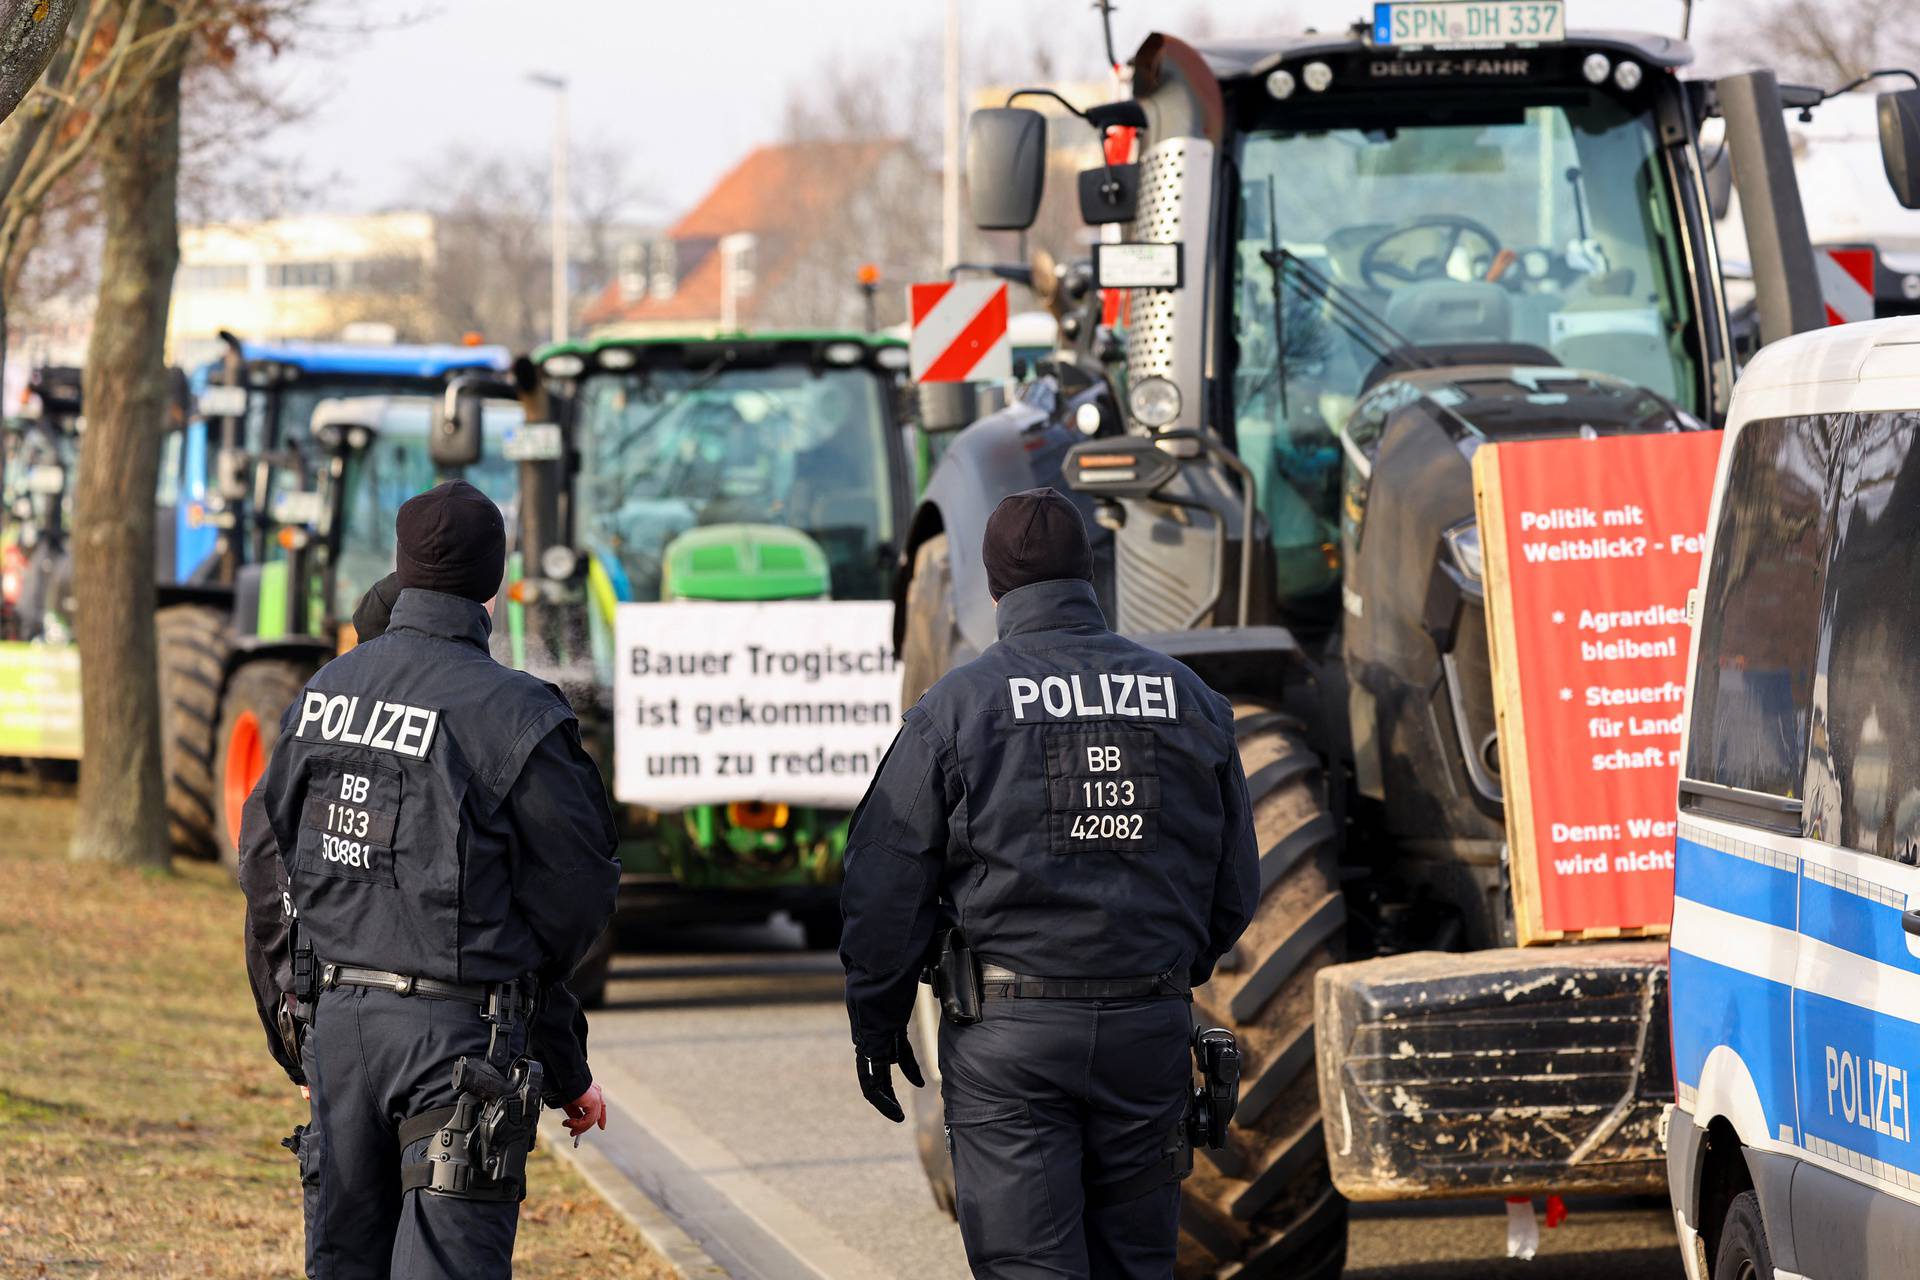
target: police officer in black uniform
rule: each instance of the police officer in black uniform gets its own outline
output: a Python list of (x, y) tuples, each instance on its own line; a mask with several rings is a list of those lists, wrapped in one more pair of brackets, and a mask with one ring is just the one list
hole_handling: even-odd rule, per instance
[(1086, 530), (1073, 504), (1049, 488), (1009, 496), (990, 517), (982, 548), (1001, 638), (976, 660), (945, 675), (911, 710), (853, 821), (847, 851), (842, 949), (860, 1088), (882, 1115), (901, 1121), (890, 1068), (923, 1083), (905, 1034), (917, 979), (936, 933), (957, 926), (981, 982), (977, 1022), (940, 1026), (945, 1109), (963, 1239), (975, 1277), (1171, 1277), (1177, 1247), (1179, 1180), (1192, 1167), (1184, 1120), (1192, 1075), (1190, 994), (1247, 925), (1258, 894), (1257, 854), (1229, 705), (1179, 662), (1111, 633), (1095, 598)]
[(248, 897), (248, 968), (271, 1052), (311, 1097), (311, 1123), (295, 1138), (308, 1198), (308, 1275), (321, 1280), (507, 1277), (538, 1106), (562, 1106), (574, 1136), (605, 1122), (604, 1100), (586, 1064), (586, 1020), (565, 981), (609, 919), (618, 877), (614, 830), (599, 771), (581, 748), (575, 715), (558, 690), (489, 657), (487, 609), (503, 575), (505, 534), (499, 508), (472, 486), (456, 480), (406, 502), (398, 515), (398, 591), (385, 631), (324, 666), (287, 711), (269, 768), (245, 807), (239, 872)]

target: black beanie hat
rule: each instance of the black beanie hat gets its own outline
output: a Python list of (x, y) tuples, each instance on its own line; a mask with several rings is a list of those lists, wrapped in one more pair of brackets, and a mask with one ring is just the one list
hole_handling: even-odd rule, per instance
[(494, 502), (466, 481), (454, 479), (410, 499), (401, 506), (396, 523), (397, 540), (396, 557), (398, 585), (403, 589), (423, 589), (454, 595), (483, 603), (498, 592), (505, 567), (505, 534), (502, 514)]
[(1012, 494), (1000, 502), (987, 522), (982, 547), (990, 594), (997, 600), (1011, 591), (1036, 582), (1059, 579), (1092, 580), (1092, 557), (1084, 522), (1077, 508), (1064, 496), (1048, 486)]

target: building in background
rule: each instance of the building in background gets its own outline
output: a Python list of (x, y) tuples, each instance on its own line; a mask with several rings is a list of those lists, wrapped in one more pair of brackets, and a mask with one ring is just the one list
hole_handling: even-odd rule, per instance
[[(403, 211), (368, 214), (309, 214), (270, 220), (183, 226), (169, 323), (170, 360), (189, 367), (218, 353), (222, 328), (253, 340), (300, 339), (434, 342), (457, 341), (469, 331), (516, 349), (528, 349), (547, 339), (550, 240), (543, 220), (508, 210), (496, 217)], [(580, 226), (570, 232), (572, 286), (577, 301), (594, 296), (615, 272), (617, 262), (657, 234), (641, 226)]]
[(859, 328), (865, 323), (865, 301), (858, 282), (860, 266), (871, 263), (880, 270), (879, 321), (883, 326), (901, 319), (906, 284), (937, 274), (939, 177), (907, 143), (898, 140), (794, 142), (755, 148), (662, 236), (630, 248), (612, 279), (582, 310), (581, 323), (592, 332), (638, 336), (778, 328)]
[(183, 226), (169, 322), (171, 360), (190, 366), (218, 353), (218, 333), (224, 329), (253, 340), (337, 338), (356, 330), (368, 336), (428, 340), (432, 320), (425, 294), (436, 256), (436, 220), (422, 211), (365, 215), (303, 215), (264, 221)]

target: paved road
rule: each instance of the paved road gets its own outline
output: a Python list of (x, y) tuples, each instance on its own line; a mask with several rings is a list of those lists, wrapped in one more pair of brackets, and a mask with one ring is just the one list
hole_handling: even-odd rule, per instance
[[(827, 1277), (831, 1280), (965, 1280), (957, 1228), (934, 1207), (924, 1187), (908, 1127), (888, 1125), (863, 1102), (854, 1084), (836, 959), (800, 949), (798, 929), (776, 926), (684, 934), (616, 958), (608, 1008), (593, 1017), (592, 1058), (616, 1108), (608, 1131), (591, 1139), (738, 1280)], [(1499, 1203), (1415, 1209), (1357, 1208), (1350, 1244), (1350, 1280), (1470, 1280), (1549, 1273), (1557, 1280), (1680, 1280), (1678, 1256), (1664, 1203), (1578, 1203), (1568, 1223), (1544, 1235), (1541, 1259), (1530, 1266), (1505, 1259), (1505, 1215)]]

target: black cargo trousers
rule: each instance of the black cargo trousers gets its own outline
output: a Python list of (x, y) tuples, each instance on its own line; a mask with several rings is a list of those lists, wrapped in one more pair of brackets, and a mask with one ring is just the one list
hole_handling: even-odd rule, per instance
[[(462, 1199), (400, 1188), (402, 1166), (425, 1160), (428, 1138), (401, 1149), (396, 1135), (403, 1120), (455, 1103), (452, 1076), (459, 1056), (486, 1057), (490, 1029), (477, 1005), (369, 988), (339, 987), (322, 990), (303, 1054), (311, 1095), (311, 1119), (301, 1163), (307, 1213), (307, 1264), (311, 1280), (486, 1280), (510, 1278), (519, 1211), (518, 1202)], [(525, 1052), (525, 1021), (515, 1026), (510, 1046), (515, 1057)]]
[[(997, 999), (982, 1001), (982, 1021), (964, 1027), (942, 1022), (939, 1043), (947, 1134), (955, 1172), (959, 1221), (972, 1273), (983, 1280), (1072, 1277), (1087, 1280), (1167, 1280), (1173, 1273), (1178, 1237), (1179, 1175), (1190, 1159), (1184, 1149), (1184, 1118), (1191, 1077), (1191, 1010), (1184, 998), (1131, 1000)], [(1129, 1181), (1151, 1187), (1116, 1200), (1112, 1189)]]

